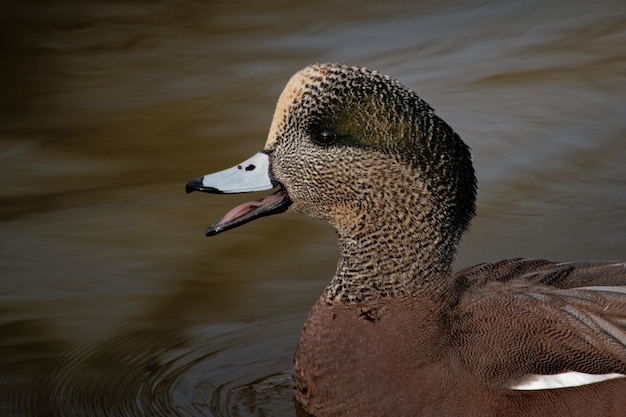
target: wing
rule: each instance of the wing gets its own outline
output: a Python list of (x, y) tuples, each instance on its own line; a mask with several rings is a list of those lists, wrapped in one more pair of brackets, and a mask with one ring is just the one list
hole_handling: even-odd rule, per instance
[(558, 263), (540, 260), (508, 260), (492, 264), (483, 264), (457, 273), (457, 282), (465, 288), (454, 320), (453, 339), (460, 360), (477, 375), (495, 385), (510, 386), (529, 375), (549, 375), (573, 371), (591, 374), (626, 374), (626, 271), (623, 263), (606, 262)]
[(600, 261), (576, 262), (557, 262), (540, 259), (528, 259), (519, 258), (515, 259), (507, 259), (491, 263), (484, 263), (463, 269), (456, 274), (456, 278), (460, 285), (467, 285), (478, 286), (495, 281), (504, 282), (521, 279), (525, 281), (562, 289), (589, 286), (626, 286), (626, 263), (622, 262)]

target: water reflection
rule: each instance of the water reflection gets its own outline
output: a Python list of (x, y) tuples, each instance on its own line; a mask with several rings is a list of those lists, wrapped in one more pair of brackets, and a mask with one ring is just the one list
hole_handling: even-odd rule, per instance
[(479, 215), (461, 249), (459, 266), (510, 256), (547, 257), (555, 259), (623, 259), (626, 246), (626, 141), (626, 61), (622, 50), (626, 40), (626, 12), (619, 2), (435, 2), (266, 2), (245, 4), (183, 0), (157, 4), (141, 2), (6, 2), (0, 31), (5, 42), (1, 74), (5, 84), (0, 105), (0, 351), (0, 416), (156, 415), (205, 416), (294, 416), (289, 379), (293, 348), (308, 309), (334, 270), (336, 255), (333, 230), (321, 223), (287, 214), (257, 221), (212, 239), (203, 238), (203, 228), (242, 200), (239, 196), (184, 195), (186, 180), (239, 162), (262, 147), (277, 96), (292, 73), (312, 62), (331, 61), (369, 66), (398, 78), (434, 106), (472, 147), (480, 182)]

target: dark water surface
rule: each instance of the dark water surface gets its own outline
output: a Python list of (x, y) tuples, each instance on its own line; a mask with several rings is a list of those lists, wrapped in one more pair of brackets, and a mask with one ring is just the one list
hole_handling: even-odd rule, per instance
[(291, 358), (306, 312), (335, 271), (336, 249), (333, 230), (323, 223), (289, 214), (263, 219), (211, 239), (203, 237), (204, 227), (250, 196), (184, 195), (186, 180), (233, 165), (262, 148), (278, 94), (293, 72), (310, 63), (328, 61), (368, 66), (396, 77), (434, 106), (472, 147), (480, 185), (478, 217), (460, 249), (458, 266), (513, 256), (546, 257), (558, 260), (626, 259), (626, 8), (623, 1), (462, 1), (228, 2), (183, 0), (164, 2), (134, 1), (12, 1), (1, 5), (0, 198), (0, 416), (294, 416), (290, 387)]

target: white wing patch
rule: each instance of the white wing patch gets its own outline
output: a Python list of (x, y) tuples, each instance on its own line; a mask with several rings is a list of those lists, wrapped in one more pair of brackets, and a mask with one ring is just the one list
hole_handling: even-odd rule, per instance
[[(535, 390), (554, 389), (578, 386), (596, 383), (608, 380), (625, 377), (626, 375), (616, 373), (606, 374), (590, 374), (578, 372), (567, 372), (565, 373), (550, 375), (527, 375), (506, 385), (507, 388), (514, 390)], [(595, 324), (621, 344), (626, 345), (626, 338), (624, 335), (623, 330), (594, 314), (590, 314), (586, 316), (592, 319)], [(576, 288), (579, 290), (626, 294), (626, 287), (620, 286), (589, 286)]]
[(599, 375), (576, 372), (569, 372), (553, 375), (528, 375), (516, 381), (513, 384), (506, 387), (513, 390), (538, 390), (564, 388), (584, 385), (601, 382), (607, 380), (625, 377), (625, 375), (619, 374), (609, 374)]

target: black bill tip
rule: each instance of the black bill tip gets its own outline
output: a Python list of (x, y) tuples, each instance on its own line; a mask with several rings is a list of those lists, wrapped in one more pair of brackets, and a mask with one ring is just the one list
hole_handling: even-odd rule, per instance
[(218, 189), (213, 187), (208, 187), (203, 185), (203, 177), (199, 177), (190, 181), (186, 184), (185, 189), (186, 193), (190, 193), (196, 191), (211, 193), (220, 194), (223, 192)]

